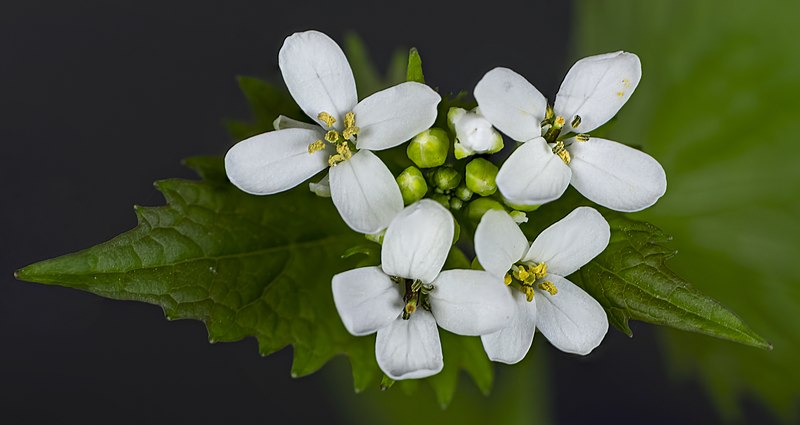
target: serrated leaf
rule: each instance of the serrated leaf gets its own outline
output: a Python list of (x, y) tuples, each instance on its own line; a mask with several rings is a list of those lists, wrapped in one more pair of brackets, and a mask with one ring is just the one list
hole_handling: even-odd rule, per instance
[[(800, 133), (800, 79), (800, 56), (796, 48), (796, 18), (800, 13), (800, 3), (772, 1), (752, 3), (715, 0), (697, 2), (688, 0), (643, 2), (609, 1), (580, 1), (577, 7), (578, 50), (587, 55), (622, 49), (635, 52), (643, 59), (643, 79), (634, 96), (623, 109), (610, 138), (645, 146), (666, 168), (670, 187), (662, 200), (641, 215), (676, 237), (673, 246), (681, 252), (669, 265), (696, 283), (698, 287), (733, 308), (774, 344), (773, 352), (762, 352), (677, 332), (666, 333), (665, 345), (671, 365), (691, 379), (700, 378), (726, 417), (732, 418), (741, 412), (740, 400), (747, 394), (763, 401), (788, 422), (796, 422), (800, 414), (800, 371), (795, 364), (800, 355), (800, 321), (793, 319), (800, 308), (800, 280), (794, 260), (798, 255), (800, 197), (795, 193), (800, 184), (800, 169), (796, 165), (800, 147), (793, 135)], [(759, 25), (754, 22), (769, 22), (769, 29)]]
[[(259, 197), (243, 193), (228, 182), (220, 157), (192, 157), (184, 162), (201, 176), (203, 181), (167, 180), (155, 184), (168, 201), (165, 207), (136, 207), (139, 224), (136, 228), (100, 245), (75, 253), (33, 264), (18, 271), (17, 278), (27, 281), (71, 287), (115, 299), (141, 301), (162, 306), (168, 319), (198, 319), (206, 323), (210, 342), (230, 342), (253, 336), (257, 338), (261, 355), (268, 355), (290, 344), (294, 349), (292, 376), (304, 376), (316, 371), (336, 354), (346, 354), (350, 358), (356, 392), (378, 386), (379, 371), (374, 356), (375, 336), (353, 337), (343, 327), (333, 304), (330, 285), (333, 274), (352, 268), (376, 264), (379, 260), (379, 248), (345, 226), (329, 199), (314, 196), (304, 186), (283, 194)], [(493, 375), (492, 367), (477, 338), (460, 337), (442, 332), (443, 352), (446, 359), (441, 375), (428, 379), (441, 406), (447, 406), (453, 398), (460, 369), (467, 370), (483, 393), (490, 391)], [(461, 267), (464, 255), (455, 250), (448, 263), (450, 267)]]
[(165, 207), (137, 207), (138, 227), (111, 240), (83, 251), (30, 265), (19, 271), (16, 277), (28, 281), (72, 287), (110, 298), (143, 301), (161, 306), (169, 319), (191, 318), (205, 321), (210, 341), (236, 341), (249, 336), (258, 338), (260, 352), (265, 356), (291, 344), (294, 349), (293, 376), (302, 376), (314, 372), (333, 356), (343, 353), (350, 355), (357, 390), (362, 390), (378, 379), (371, 338), (355, 338), (345, 331), (334, 308), (330, 288), (332, 274), (354, 267), (353, 260), (341, 259), (341, 254), (352, 246), (363, 242), (363, 237), (353, 232), (341, 222), (329, 199), (315, 197), (304, 187), (283, 194), (263, 197), (247, 195), (225, 181), (221, 158), (192, 158), (186, 162), (205, 177), (205, 181), (165, 180), (155, 184), (167, 200)]
[[(633, 336), (628, 323), (631, 319), (712, 336), (764, 349), (771, 349), (770, 344), (752, 330), (735, 314), (711, 298), (703, 294), (669, 269), (666, 263), (676, 252), (664, 244), (671, 239), (658, 228), (650, 223), (634, 220), (623, 214), (594, 206), (599, 209), (610, 225), (611, 237), (608, 247), (598, 256), (569, 277), (601, 303), (608, 315), (609, 321), (627, 335)], [(571, 188), (558, 202), (544, 205), (533, 214), (533, 220), (521, 227), (531, 240), (546, 227), (560, 219), (579, 205), (590, 205)]]

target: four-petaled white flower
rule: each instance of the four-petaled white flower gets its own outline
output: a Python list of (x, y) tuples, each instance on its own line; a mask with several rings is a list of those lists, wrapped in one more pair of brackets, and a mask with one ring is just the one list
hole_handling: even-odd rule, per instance
[(510, 322), (514, 304), (502, 280), (488, 272), (473, 270), (455, 270), (441, 271), (451, 246), (454, 233), (454, 219), (444, 207), (432, 200), (421, 200), (407, 207), (396, 216), (387, 229), (383, 242), (381, 266), (359, 268), (335, 275), (332, 281), (333, 296), (336, 307), (347, 330), (357, 336), (377, 333), (375, 353), (378, 364), (384, 373), (392, 379), (406, 379), (427, 377), (438, 373), (443, 368), (443, 358), (437, 325), (451, 332), (462, 335), (482, 335), (496, 332)]
[(487, 272), (504, 279), (515, 302), (513, 317), (509, 326), (495, 333), (481, 337), (486, 352), (491, 360), (511, 364), (516, 363), (523, 359), (531, 346), (536, 328), (556, 347), (565, 352), (586, 355), (599, 345), (608, 330), (607, 316), (599, 303), (587, 293), (564, 277), (576, 271), (605, 249), (610, 239), (609, 225), (597, 211), (588, 207), (579, 207), (564, 218), (543, 231), (529, 247), (527, 239), (512, 218), (504, 211), (488, 210), (482, 218), (475, 233), (475, 249), (478, 260)]
[(248, 193), (262, 195), (277, 193), (290, 189), (330, 166), (329, 183), (332, 200), (345, 222), (356, 231), (369, 234), (380, 232), (403, 207), (402, 196), (393, 176), (380, 159), (371, 152), (397, 146), (430, 127), (435, 121), (440, 96), (428, 86), (413, 82), (406, 82), (376, 93), (358, 102), (354, 78), (348, 62), (340, 47), (326, 35), (316, 31), (308, 31), (294, 34), (286, 39), (279, 53), (279, 65), (290, 94), (305, 113), (320, 125), (315, 126), (284, 119), (282, 127), (292, 127), (261, 134), (240, 142), (230, 149), (225, 158), (226, 173), (233, 184)]
[(480, 112), (478, 108), (468, 111), (462, 108), (452, 107), (448, 112), (448, 122), (452, 129), (456, 135), (456, 140), (454, 144), (454, 154), (457, 159), (461, 159), (476, 154), (491, 153), (495, 153), (501, 150), (504, 146), (502, 136), (494, 129), (492, 125)]
[[(497, 128), (516, 141), (525, 142), (503, 164), (496, 178), (497, 186), (504, 197), (517, 204), (534, 205), (553, 201), (561, 196), (570, 183), (587, 198), (605, 207), (624, 212), (638, 211), (653, 205), (666, 191), (666, 178), (664, 170), (657, 161), (645, 153), (613, 141), (592, 137), (587, 141), (587, 133), (599, 127), (613, 117), (633, 93), (641, 78), (641, 63), (636, 55), (624, 51), (588, 57), (580, 60), (568, 72), (559, 90), (552, 110), (548, 108), (546, 98), (522, 76), (507, 68), (496, 68), (488, 72), (475, 87), (474, 94), (483, 115)], [(558, 141), (560, 135), (567, 136), (572, 132), (572, 137)], [(547, 131), (542, 134), (542, 124)]]

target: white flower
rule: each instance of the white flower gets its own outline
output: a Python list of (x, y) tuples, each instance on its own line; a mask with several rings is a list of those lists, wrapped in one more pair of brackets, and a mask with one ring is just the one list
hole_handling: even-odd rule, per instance
[(485, 270), (496, 276), (504, 278), (515, 301), (514, 315), (509, 326), (495, 333), (481, 337), (485, 351), (491, 360), (511, 364), (516, 363), (523, 359), (531, 346), (536, 328), (557, 348), (566, 352), (586, 355), (599, 345), (608, 330), (607, 316), (599, 303), (587, 293), (564, 277), (570, 275), (603, 251), (608, 244), (610, 236), (609, 224), (595, 209), (580, 206), (564, 218), (543, 231), (529, 247), (527, 239), (512, 218), (504, 211), (488, 210), (482, 218), (475, 233), (475, 249), (478, 260)]
[(441, 271), (451, 246), (454, 233), (454, 221), (451, 214), (437, 202), (430, 200), (421, 200), (407, 207), (396, 216), (387, 229), (383, 242), (381, 266), (359, 268), (335, 275), (332, 281), (333, 296), (336, 307), (347, 330), (356, 337), (377, 332), (376, 345), (376, 359), (382, 371), (392, 379), (422, 378), (438, 373), (443, 368), (443, 358), (437, 325), (453, 333), (472, 336), (493, 333), (506, 325), (510, 319), (514, 304), (501, 280), (488, 272), (473, 270), (455, 270)]
[[(482, 113), (497, 128), (518, 142), (525, 142), (504, 163), (497, 176), (497, 185), (503, 196), (515, 203), (529, 205), (542, 204), (559, 198), (570, 183), (587, 198), (605, 207), (624, 212), (639, 211), (652, 205), (666, 192), (666, 175), (660, 164), (650, 156), (640, 151), (613, 141), (593, 137), (586, 141), (587, 133), (599, 127), (613, 117), (633, 93), (641, 78), (641, 65), (638, 57), (632, 53), (618, 52), (582, 58), (568, 72), (558, 92), (553, 109), (549, 111), (545, 97), (523, 77), (508, 68), (496, 68), (488, 72), (475, 87), (474, 94)], [(573, 137), (558, 141), (557, 136), (571, 133)], [(547, 119), (546, 132), (542, 134), (542, 122)]]
[(320, 125), (316, 126), (281, 117), (275, 121), (276, 131), (261, 134), (240, 142), (230, 149), (225, 158), (226, 171), (231, 182), (245, 192), (261, 195), (278, 193), (292, 188), (330, 166), (329, 181), (330, 195), (343, 220), (353, 229), (362, 233), (372, 234), (384, 229), (395, 215), (403, 208), (401, 193), (390, 171), (371, 151), (387, 149), (399, 145), (433, 124), (437, 115), (436, 106), (442, 98), (427, 85), (411, 82), (406, 82), (376, 93), (358, 103), (354, 78), (348, 62), (340, 47), (326, 35), (316, 31), (307, 31), (287, 37), (279, 54), (279, 65), (290, 94), (305, 113)]
[(503, 140), (501, 135), (494, 129), (489, 121), (481, 114), (479, 109), (475, 108), (471, 111), (467, 111), (462, 108), (452, 107), (448, 112), (448, 122), (451, 128), (456, 133), (456, 140), (454, 144), (454, 154), (457, 159), (461, 159), (477, 153), (494, 153), (503, 149)]

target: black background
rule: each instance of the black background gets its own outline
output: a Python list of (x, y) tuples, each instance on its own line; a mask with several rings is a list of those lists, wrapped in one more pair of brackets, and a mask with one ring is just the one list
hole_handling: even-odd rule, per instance
[[(350, 390), (351, 382), (334, 382), (330, 371), (295, 380), (290, 378), (291, 349), (261, 359), (254, 341), (209, 345), (203, 324), (192, 321), (166, 322), (159, 307), (136, 303), (112, 301), (79, 291), (14, 281), (11, 273), (20, 266), (99, 243), (135, 225), (132, 204), (157, 205), (163, 201), (150, 182), (169, 177), (193, 177), (178, 162), (194, 154), (222, 154), (230, 143), (221, 121), (226, 117), (247, 118), (247, 108), (233, 77), (238, 74), (277, 77), (277, 52), (284, 38), (295, 31), (316, 28), (339, 40), (348, 28), (365, 38), (374, 60), (385, 65), (394, 47), (416, 45), (424, 56), (427, 81), (446, 90), (471, 89), (484, 72), (499, 64), (518, 70), (551, 98), (568, 66), (576, 59), (569, 49), (569, 2), (526, 1), (515, 4), (494, 0), (481, 5), (426, 3), (423, 7), (402, 1), (386, 5), (337, 2), (73, 1), (4, 1), (0, 9), (0, 138), (2, 144), (0, 234), (0, 424), (350, 423), (333, 394)], [(697, 382), (672, 379), (659, 352), (656, 329), (639, 325), (632, 341), (612, 328), (601, 348), (586, 359), (551, 351), (555, 419), (560, 423), (716, 423), (721, 420)], [(765, 424), (765, 411), (748, 403), (745, 410), (750, 420)]]

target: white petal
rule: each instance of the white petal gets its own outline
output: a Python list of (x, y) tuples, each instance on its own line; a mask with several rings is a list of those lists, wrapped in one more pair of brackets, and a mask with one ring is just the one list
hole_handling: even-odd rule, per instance
[(448, 270), (440, 273), (436, 280), (432, 283), (434, 287), (429, 296), (432, 312), (439, 326), (455, 334), (472, 336), (489, 334), (500, 330), (510, 322), (515, 308), (513, 299), (506, 286), (501, 279), (485, 271), (473, 270)]
[(543, 138), (538, 137), (518, 147), (500, 168), (496, 180), (497, 186), (504, 197), (516, 204), (531, 205), (542, 204), (559, 198), (568, 187), (572, 173), (569, 167), (556, 155), (552, 151)]
[(315, 194), (320, 197), (331, 197), (331, 193), (329, 179), (329, 174), (325, 174), (325, 175), (319, 182), (315, 183), (313, 182), (309, 183), (309, 190)]
[(529, 251), (525, 256), (525, 261), (544, 262), (547, 266), (548, 272), (564, 276), (570, 275), (598, 255), (607, 247), (610, 237), (610, 230), (607, 222), (600, 213), (590, 207), (578, 207), (565, 217), (544, 230), (533, 242)]
[(287, 129), (263, 133), (239, 142), (228, 151), (225, 157), (225, 167), (228, 178), (236, 186), (245, 192), (258, 195), (274, 194), (294, 187), (327, 167), (327, 160), (331, 152), (327, 149), (310, 154), (308, 152), (308, 145), (323, 137), (320, 131), (303, 129)]
[(509, 287), (515, 302), (515, 309), (510, 323), (504, 328), (494, 333), (481, 336), (483, 346), (490, 360), (508, 364), (514, 364), (524, 359), (530, 348), (534, 337), (536, 321), (536, 303), (527, 301), (523, 292)]
[(570, 124), (575, 115), (581, 116), (581, 123), (574, 131), (584, 133), (592, 131), (613, 118), (633, 93), (641, 78), (641, 64), (639, 58), (634, 54), (621, 51), (584, 58), (575, 63), (566, 76), (558, 92), (554, 107), (555, 114), (563, 116), (567, 123), (562, 130), (564, 134), (573, 130)]
[(547, 105), (545, 97), (530, 83), (523, 77), (510, 69), (499, 67), (490, 71), (479, 81), (474, 90), (474, 95), (482, 114), (498, 129), (516, 141), (524, 142), (541, 135), (541, 122), (544, 118)]
[(384, 237), (381, 254), (383, 271), (388, 275), (412, 279), (418, 279), (425, 283), (430, 283), (436, 278), (444, 264), (452, 244), (454, 233), (454, 220), (450, 212), (437, 202), (428, 199), (424, 199), (408, 206), (399, 213), (390, 224)]
[(378, 267), (364, 267), (337, 274), (332, 278), (332, 288), (334, 303), (345, 327), (351, 334), (358, 336), (370, 334), (390, 324), (403, 311), (404, 305), (398, 286)]
[(329, 174), (331, 193), (332, 199), (343, 220), (354, 230), (361, 233), (370, 234), (376, 233), (387, 227), (396, 214), (402, 210), (403, 204), (402, 195), (394, 177), (382, 161), (370, 151), (364, 150), (356, 153), (350, 159), (331, 167)]
[(498, 210), (488, 210), (483, 216), (475, 232), (474, 243), (476, 256), (483, 269), (501, 278), (507, 273), (512, 264), (520, 260), (525, 254), (529, 247), (527, 239), (519, 227), (507, 212)]
[(317, 117), (320, 112), (327, 112), (337, 119), (336, 128), (341, 129), (345, 114), (351, 111), (357, 102), (356, 86), (350, 66), (341, 48), (329, 36), (317, 31), (297, 32), (287, 37), (279, 53), (279, 66), (288, 89), (295, 101), (308, 116), (323, 125)]
[(389, 377), (396, 380), (424, 378), (439, 373), (443, 367), (443, 358), (438, 330), (434, 319), (430, 312), (419, 308), (407, 321), (397, 317), (389, 326), (378, 329), (375, 350), (377, 363), (382, 371)]
[(293, 128), (311, 129), (312, 130), (320, 131), (319, 125), (313, 124), (308, 123), (293, 119), (289, 117), (283, 115), (279, 115), (273, 122), (273, 126), (275, 130), (279, 130)]
[(606, 334), (608, 329), (608, 320), (605, 312), (599, 303), (583, 290), (565, 278), (555, 275), (548, 275), (545, 279), (551, 282), (559, 290), (555, 295), (536, 289), (534, 300), (537, 305), (537, 327), (544, 336), (557, 348), (565, 352), (586, 355), (599, 345)]
[(574, 142), (568, 149), (572, 157), (570, 165), (573, 173), (571, 183), (578, 191), (591, 201), (611, 209), (624, 212), (639, 211), (651, 206), (665, 193), (667, 184), (665, 171), (658, 161), (649, 155), (641, 151), (613, 141), (593, 137), (587, 142)]
[(441, 99), (439, 95), (426, 85), (414, 82), (405, 82), (378, 92), (370, 96), (358, 103), (353, 110), (356, 120), (356, 125), (360, 130), (357, 137), (357, 149), (382, 150), (397, 146), (432, 126), (437, 116), (437, 106)]

